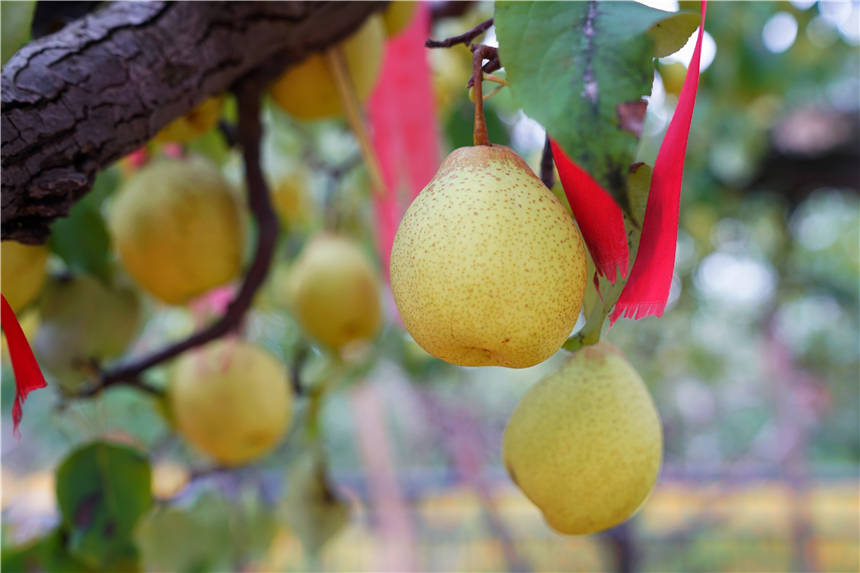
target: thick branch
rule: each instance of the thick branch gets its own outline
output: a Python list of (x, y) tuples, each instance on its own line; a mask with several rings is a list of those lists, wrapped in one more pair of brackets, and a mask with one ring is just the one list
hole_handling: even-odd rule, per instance
[(237, 132), (238, 141), (242, 148), (250, 209), (258, 228), (258, 241), (254, 257), (240, 290), (224, 315), (218, 321), (189, 337), (141, 359), (102, 373), (98, 384), (73, 397), (87, 397), (98, 393), (108, 386), (119, 384), (130, 384), (151, 391), (140, 382), (139, 376), (146, 370), (177, 356), (187, 350), (205, 344), (239, 328), (246, 313), (253, 301), (255, 294), (266, 278), (273, 256), (278, 234), (278, 222), (270, 201), (270, 194), (261, 168), (260, 157), (260, 145), (262, 134), (260, 115), (260, 104), (263, 85), (257, 78), (240, 81), (236, 89), (236, 96), (238, 101), (239, 121)]
[(384, 6), (384, 2), (116, 2), (22, 48), (2, 69), (2, 238), (34, 243), (46, 240), (52, 220), (68, 213), (70, 206), (88, 191), (97, 171), (139, 147), (172, 120), (188, 112), (207, 97), (229, 90), (239, 78), (261, 67), (270, 80), (285, 67), (331, 45), (353, 32), (369, 14)]

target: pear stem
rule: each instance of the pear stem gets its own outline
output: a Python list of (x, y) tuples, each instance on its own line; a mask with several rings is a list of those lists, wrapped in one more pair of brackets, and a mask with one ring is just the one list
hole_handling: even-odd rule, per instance
[(372, 144), (363, 115), (360, 102), (340, 45), (336, 45), (325, 52), (325, 60), (347, 118), (348, 123), (357, 140), (371, 180), (373, 192), (384, 195), (386, 194), (386, 187), (379, 161)]
[(490, 145), (486, 124), (483, 108), (483, 92), (482, 88), (483, 76), (483, 71), (482, 66), (485, 55), (484, 46), (476, 46), (473, 51), (473, 71), (472, 80), (474, 88), (474, 100), (475, 106), (473, 136), (473, 141), (474, 145)]

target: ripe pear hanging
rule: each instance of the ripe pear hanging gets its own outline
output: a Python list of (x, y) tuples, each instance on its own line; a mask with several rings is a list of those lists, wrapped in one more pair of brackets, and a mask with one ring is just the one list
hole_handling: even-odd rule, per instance
[(409, 207), (396, 234), (391, 255), (390, 270), (393, 295), (406, 328), (421, 347), (438, 358), (463, 366), (497, 365), (519, 369), (540, 363), (558, 350), (570, 334), (579, 316), (586, 282), (586, 255), (581, 236), (567, 210), (514, 151), (504, 146), (480, 145), (456, 149), (445, 160), (434, 177)]
[(605, 341), (579, 350), (557, 371), (536, 384), (522, 399), (508, 422), (503, 439), (503, 460), (510, 476), (523, 492), (542, 512), (548, 524), (556, 531), (567, 534), (590, 534), (609, 528), (629, 518), (644, 502), (655, 484), (662, 457), (662, 433), (659, 416), (643, 381), (617, 348)]

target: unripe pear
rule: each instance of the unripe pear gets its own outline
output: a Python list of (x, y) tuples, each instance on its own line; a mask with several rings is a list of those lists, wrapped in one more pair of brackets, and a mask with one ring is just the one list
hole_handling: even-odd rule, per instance
[(188, 159), (161, 159), (148, 164), (130, 178), (118, 193), (109, 212), (109, 228), (123, 264), (130, 275), (143, 289), (168, 304), (182, 304), (214, 287), (222, 285), (237, 277), (240, 271), (244, 240), (242, 210), (235, 192), (216, 166), (200, 158)]
[(510, 476), (528, 498), (537, 505), (549, 525), (558, 532), (568, 534), (589, 534), (609, 528), (629, 518), (645, 501), (655, 484), (662, 457), (662, 432), (658, 414), (643, 381), (617, 348), (605, 342), (578, 350), (559, 370), (540, 381), (524, 396), (508, 422), (503, 439), (503, 460)]
[(494, 365), (521, 368), (538, 364), (557, 351), (572, 331), (580, 313), (586, 281), (586, 255), (581, 236), (568, 212), (515, 152), (506, 147), (482, 145), (457, 149), (447, 157), (434, 177), (413, 202), (400, 223), (391, 252), (390, 267), (392, 293), (405, 326), (419, 345), (436, 357), (463, 366)]
[(191, 141), (211, 130), (217, 122), (220, 115), (223, 102), (223, 96), (209, 97), (187, 114), (174, 120), (162, 129), (154, 138), (156, 142), (165, 143), (169, 142), (184, 143)]
[(35, 354), (40, 365), (51, 374), (68, 390), (73, 390), (92, 374), (92, 362), (99, 363), (122, 355), (139, 331), (142, 313), (138, 295), (132, 288), (117, 286), (107, 286), (95, 278), (87, 275), (50, 277), (44, 289), (39, 306), (41, 322), (33, 344)]
[(44, 245), (27, 245), (9, 239), (0, 244), (0, 280), (2, 293), (16, 314), (34, 300), (41, 290), (45, 280), (45, 266), (49, 253), (48, 248)]
[(311, 239), (296, 262), (291, 277), (291, 293), (292, 303), (297, 319), (306, 333), (332, 350), (338, 350), (352, 342), (368, 339), (375, 335), (381, 323), (380, 285), (378, 276), (371, 262), (359, 246), (347, 239), (329, 234), (322, 234)]
[[(316, 119), (337, 116), (343, 113), (341, 102), (333, 79), (324, 56), (318, 52), (299, 63), (290, 67), (270, 88), (270, 93), (274, 101), (285, 111), (298, 119)], [(385, 30), (381, 16), (374, 14), (367, 19), (358, 30), (341, 44), (348, 71), (360, 101), (364, 101), (371, 93), (381, 70), (385, 39)]]
[(267, 351), (257, 346), (237, 340), (218, 340), (198, 350), (185, 353), (179, 358), (171, 375), (168, 396), (173, 419), (179, 433), (196, 448), (225, 465), (239, 465), (258, 458), (272, 450), (280, 441), (292, 418), (293, 395), (286, 366)]

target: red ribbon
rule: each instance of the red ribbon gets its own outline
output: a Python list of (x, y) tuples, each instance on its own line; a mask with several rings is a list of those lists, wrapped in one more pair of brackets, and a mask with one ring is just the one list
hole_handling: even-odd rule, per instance
[(16, 437), (21, 437), (18, 428), (23, 414), (22, 406), (29, 392), (46, 386), (45, 380), (22, 329), (11, 307), (4, 296), (0, 295), (0, 323), (5, 333), (16, 384), (16, 396), (12, 411), (13, 419), (13, 432)]
[(567, 198), (598, 272), (614, 283), (619, 269), (623, 278), (627, 275), (629, 256), (622, 211), (611, 196), (584, 170), (571, 160), (554, 140), (550, 138), (553, 157)]
[[(665, 135), (654, 166), (638, 252), (627, 283), (610, 317), (611, 324), (621, 315), (638, 319), (650, 315), (661, 316), (668, 299), (674, 267), (680, 199), (685, 151), (695, 103), (707, 1), (701, 2), (701, 20), (694, 52), (675, 112)], [(564, 154), (560, 146), (551, 139), (553, 155), (567, 197), (598, 272), (613, 282), (617, 279), (616, 269), (621, 268), (621, 277), (626, 276), (629, 259), (626, 236), (621, 209), (612, 198), (591, 176)]]
[(407, 189), (410, 202), (432, 178), (438, 168), (440, 147), (430, 70), (424, 42), (430, 31), (430, 8), (424, 3), (420, 3), (410, 24), (398, 35), (388, 40), (384, 56), (382, 73), (368, 104), (368, 114), (372, 130), (372, 141), (379, 160), (386, 187), (384, 195), (377, 193), (374, 198), (377, 227), (377, 240), (385, 274), (387, 278), (391, 250), (398, 223), (408, 202), (397, 193), (403, 186)]
[(685, 154), (697, 90), (707, 2), (703, 0), (701, 4), (701, 20), (696, 44), (677, 106), (662, 143), (654, 166), (638, 252), (628, 281), (610, 317), (611, 324), (620, 316), (637, 319), (651, 315), (662, 316), (668, 299), (674, 268), (679, 216), (679, 211)]

